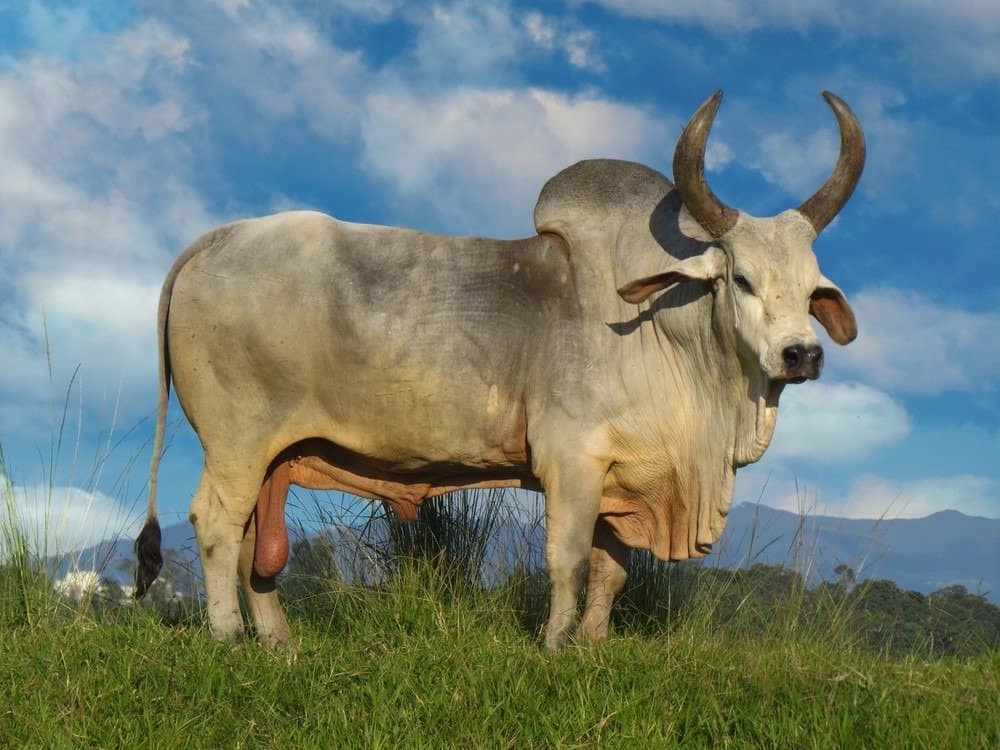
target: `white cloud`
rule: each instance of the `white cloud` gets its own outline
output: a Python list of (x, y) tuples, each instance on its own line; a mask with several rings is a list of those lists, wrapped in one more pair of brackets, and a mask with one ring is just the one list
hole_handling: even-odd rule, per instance
[(97, 33), (89, 9), (86, 5), (60, 6), (51, 7), (37, 0), (30, 0), (26, 4), (23, 19), (24, 32), (32, 41), (35, 48), (41, 51), (50, 52), (66, 56), (77, 50), (81, 40)]
[(558, 170), (579, 159), (598, 156), (662, 161), (667, 151), (663, 122), (641, 109), (604, 99), (592, 93), (571, 97), (539, 89), (520, 90), (463, 88), (422, 97), (408, 90), (387, 91), (369, 95), (366, 105), (369, 119), (363, 133), (367, 166), (390, 182), (409, 200), (423, 201), (461, 227), (478, 233), (510, 230), (509, 217), (517, 217), (519, 231), (530, 231), (531, 210), (541, 185)]
[(322, 34), (320, 24), (288, 7), (275, 3), (249, 2), (235, 9), (232, 18), (198, 2), (170, 3), (155, 11), (192, 41), (205, 89), (211, 97), (223, 94), (237, 101), (249, 102), (255, 113), (236, 108), (231, 113), (218, 108), (213, 111), (214, 118), (225, 118), (234, 135), (262, 132), (269, 138), (280, 137), (280, 127), (293, 118), (302, 117), (309, 128), (325, 137), (339, 139), (353, 137), (359, 118), (358, 104), (367, 72), (359, 53), (343, 49), (332, 43)]
[[(51, 399), (54, 384), (62, 391), (79, 363), (85, 380), (101, 390), (116, 389), (123, 379), (139, 394), (155, 379), (155, 307), (159, 284), (175, 250), (215, 222), (198, 191), (190, 186), (189, 132), (204, 115), (182, 91), (181, 81), (190, 64), (190, 42), (156, 20), (147, 20), (103, 40), (99, 53), (72, 62), (38, 54), (22, 57), (0, 72), (0, 246), (0, 265), (6, 270), (13, 294), (0, 302), (0, 331), (4, 335), (0, 390), (6, 400), (16, 397), (19, 408), (35, 412)], [(4, 430), (26, 422), (9, 403), (2, 413)], [(49, 379), (42, 329), (46, 330), (53, 371)]]
[(725, 141), (717, 137), (710, 140), (706, 146), (705, 159), (705, 169), (710, 172), (717, 172), (722, 170), (733, 160), (733, 154), (731, 149)]
[(786, 470), (751, 467), (738, 473), (735, 500), (739, 502), (760, 500), (763, 504), (792, 512), (861, 519), (922, 518), (939, 511), (951, 509), (973, 516), (1000, 518), (1000, 483), (996, 479), (980, 475), (964, 474), (899, 481), (868, 474), (857, 477), (844, 493), (830, 492), (810, 481), (797, 478)]
[(887, 518), (919, 518), (944, 509), (954, 509), (970, 515), (993, 517), (1000, 516), (1000, 483), (989, 477), (970, 475), (927, 478), (903, 482), (895, 482), (873, 476), (863, 476), (855, 481), (845, 497), (830, 499), (829, 506), (838, 508), (840, 515), (861, 518), (877, 518), (884, 512)]
[(479, 3), (461, 2), (448, 5), (434, 4), (419, 30), (414, 56), (426, 73), (436, 77), (447, 71), (457, 72), (459, 79), (493, 69), (498, 63), (505, 63), (516, 58), (519, 40), (515, 20), (506, 8), (492, 3)]
[(604, 71), (604, 63), (595, 49), (597, 34), (572, 21), (546, 16), (536, 11), (522, 13), (512, 10), (506, 2), (473, 2), (461, 0), (449, 4), (433, 3), (429, 12), (409, 12), (408, 19), (419, 28), (413, 56), (423, 73), (434, 79), (458, 82), (489, 79), (493, 82), (517, 69), (525, 57), (534, 56), (540, 51), (560, 53), (573, 67), (586, 70)]
[[(867, 146), (866, 166), (859, 186), (867, 201), (886, 211), (905, 211), (907, 191), (900, 191), (899, 186), (919, 171), (922, 144), (927, 140), (926, 125), (913, 119), (907, 111), (905, 94), (896, 88), (876, 82), (849, 69), (842, 68), (819, 76), (810, 74), (793, 76), (780, 94), (775, 96), (769, 106), (763, 106), (758, 98), (748, 99), (738, 96), (727, 99), (720, 112), (717, 129), (737, 153), (737, 160), (760, 171), (764, 178), (782, 188), (796, 203), (804, 200), (823, 184), (833, 170), (839, 154), (840, 140), (836, 119), (819, 95), (822, 90), (830, 89), (848, 103), (862, 124)], [(709, 146), (718, 136), (714, 131)]]
[(537, 12), (527, 12), (522, 18), (522, 23), (534, 43), (542, 49), (551, 50), (560, 50), (565, 54), (568, 61), (573, 67), (603, 72), (605, 66), (600, 56), (594, 49), (597, 38), (592, 30), (581, 28), (575, 28), (564, 21), (558, 21), (548, 18)]
[(97, 593), (103, 581), (97, 571), (87, 570), (85, 571), (71, 571), (63, 578), (54, 582), (53, 589), (56, 594), (78, 602)]
[(786, 388), (782, 396), (775, 436), (767, 455), (774, 460), (802, 460), (816, 464), (847, 462), (871, 455), (876, 449), (903, 439), (910, 432), (910, 423), (905, 409), (884, 392), (859, 383), (817, 382)]
[(694, 3), (686, 0), (592, 0), (622, 15), (704, 27), (721, 35), (766, 28), (787, 29), (803, 32), (817, 28), (830, 29), (855, 36), (890, 39), (904, 49), (911, 64), (929, 78), (950, 79), (971, 74), (992, 78), (1000, 73), (1000, 6), (990, 0), (972, 0), (960, 3), (942, 3), (931, 0), (885, 0), (875, 3), (864, 0), (847, 0), (835, 3), (828, 0), (709, 0)]
[[(67, 375), (79, 366), (85, 382), (100, 388), (122, 388), (121, 395), (127, 403), (150, 394), (151, 385), (156, 383), (156, 311), (160, 288), (159, 282), (146, 283), (109, 275), (34, 275), (22, 279), (22, 299), (26, 309), (22, 323), (30, 333), (46, 331), (57, 384), (65, 387)], [(38, 384), (47, 383), (47, 364), (41, 343), (33, 336), (18, 335), (9, 342), (8, 355), (14, 365), (0, 372), (0, 388), (23, 395), (37, 390)], [(116, 393), (103, 393), (101, 400), (117, 398)], [(88, 399), (99, 394), (88, 393)]]
[[(125, 508), (114, 499), (100, 492), (91, 492), (75, 487), (54, 487), (49, 490), (46, 486), (8, 487), (7, 491), (0, 487), (1, 492), (11, 491), (11, 497), (0, 498), (0, 527), (9, 530), (15, 528), (33, 553), (46, 556), (76, 552), (111, 538), (134, 537), (140, 528), (136, 513)], [(6, 534), (0, 534), (0, 560), (8, 553), (4, 548)], [(7, 513), (13, 509), (13, 518)]]
[(212, 0), (212, 2), (222, 9), (226, 15), (232, 18), (237, 18), (241, 12), (245, 9), (252, 7), (252, 0)]
[(524, 25), (534, 42), (539, 45), (545, 47), (550, 47), (554, 45), (556, 37), (556, 33), (554, 28), (548, 20), (538, 12), (528, 12), (524, 18)]
[(869, 288), (851, 296), (851, 302), (859, 323), (859, 338), (849, 346), (839, 350), (834, 366), (881, 388), (908, 393), (935, 394), (950, 390), (984, 390), (993, 388), (1000, 373), (1000, 349), (994, 344), (1000, 327), (1000, 312), (973, 313), (942, 306), (917, 293), (887, 288)]
[(725, 31), (746, 31), (767, 26), (803, 29), (816, 25), (836, 22), (839, 15), (835, 6), (827, 0), (769, 0), (765, 2), (746, 2), (742, 0), (703, 0), (699, 2), (687, 2), (683, 0), (593, 0), (599, 4), (625, 15), (689, 24), (702, 25), (714, 30)]
[(759, 162), (762, 174), (771, 182), (778, 184), (790, 194), (805, 198), (820, 186), (836, 161), (839, 153), (839, 139), (830, 131), (818, 131), (800, 139), (787, 132), (769, 133), (761, 139), (759, 149)]
[[(77, 365), (81, 367), (76, 383), (86, 385), (86, 408), (121, 398), (125, 411), (148, 413), (155, 379), (155, 307), (163, 276), (178, 251), (222, 218), (214, 213), (199, 185), (214, 178), (214, 147), (205, 124), (232, 116), (234, 122), (213, 123), (217, 130), (240, 137), (253, 127), (263, 143), (283, 135), (295, 120), (327, 138), (354, 136), (360, 115), (354, 88), (363, 69), (357, 54), (340, 50), (321, 35), (319, 26), (280, 6), (253, 2), (226, 2), (222, 6), (196, 3), (151, 8), (145, 17), (103, 37), (92, 31), (87, 50), (65, 59), (31, 50), (0, 68), (0, 266), (4, 282), (0, 294), (0, 400), (0, 431), (17, 435), (66, 388)], [(219, 95), (249, 102), (255, 116), (249, 118), (246, 107), (216, 106)], [(67, 47), (54, 41), (47, 47), (58, 50)], [(44, 329), (51, 358), (47, 362)]]

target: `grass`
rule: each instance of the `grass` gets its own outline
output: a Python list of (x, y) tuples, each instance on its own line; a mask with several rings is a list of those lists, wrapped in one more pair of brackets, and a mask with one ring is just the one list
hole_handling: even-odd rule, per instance
[[(375, 529), (367, 544), (380, 572), (375, 578), (329, 576), (329, 551), (318, 546), (310, 559), (323, 574), (302, 570), (285, 580), (297, 653), (271, 653), (251, 643), (236, 648), (211, 639), (200, 604), (171, 601), (119, 607), (91, 599), (75, 604), (55, 596), (41, 561), (13, 519), (13, 494), (0, 456), (1, 496), (9, 522), (0, 524), (8, 557), (0, 567), (0, 747), (337, 748), (896, 747), (1000, 747), (1000, 649), (988, 648), (967, 659), (895, 657), (865, 647), (849, 626), (852, 606), (842, 597), (815, 598), (793, 580), (703, 568), (693, 575), (635, 556), (630, 583), (617, 607), (612, 639), (593, 650), (571, 647), (553, 656), (542, 651), (537, 634), (548, 596), (544, 576), (515, 569), (501, 586), (484, 586), (485, 537), (496, 525), (473, 511), (464, 496), (441, 501), (422, 526)], [(499, 513), (502, 498), (491, 496), (485, 504)]]
[(591, 651), (572, 647), (556, 655), (545, 654), (523, 622), (511, 589), (454, 597), (419, 570), (377, 589), (338, 585), (330, 590), (326, 619), (297, 610), (291, 622), (298, 641), (298, 654), (272, 654), (252, 644), (236, 648), (213, 641), (199, 615), (180, 626), (165, 627), (154, 610), (132, 607), (87, 614), (54, 605), (42, 622), (12, 621), (5, 607), (0, 676), (0, 745), (15, 747), (539, 747), (942, 747), (983, 748), (1000, 746), (1000, 654), (994, 652), (966, 660), (887, 659), (861, 650), (837, 637), (819, 638), (809, 630), (778, 629), (755, 637), (736, 626), (706, 630), (703, 618), (685, 618), (657, 634), (620, 636)]

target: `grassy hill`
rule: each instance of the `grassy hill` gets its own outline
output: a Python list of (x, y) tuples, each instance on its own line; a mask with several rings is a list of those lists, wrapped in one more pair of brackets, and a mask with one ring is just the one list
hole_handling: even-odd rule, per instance
[(643, 633), (622, 625), (610, 641), (592, 650), (573, 647), (551, 656), (540, 648), (533, 625), (537, 618), (527, 607), (543, 595), (529, 581), (488, 592), (452, 588), (431, 568), (415, 567), (374, 589), (327, 582), (291, 609), (298, 653), (269, 653), (252, 642), (236, 648), (211, 640), (200, 611), (176, 611), (165, 620), (157, 606), (73, 607), (53, 597), (40, 582), (21, 579), (8, 568), (0, 583), (3, 643), (0, 662), (0, 747), (356, 747), (363, 748), (438, 747), (1000, 747), (1000, 653), (995, 650), (967, 659), (890, 658), (862, 647), (833, 619), (821, 625), (790, 602), (766, 627), (747, 627), (753, 616), (715, 623), (708, 609), (693, 608), (656, 630)]
[(496, 498), (476, 507), (461, 496), (424, 506), (416, 524), (375, 527), (361, 543), (374, 574), (345, 578), (330, 546), (308, 541), (298, 548), (282, 585), (298, 650), (272, 654), (251, 641), (238, 648), (212, 641), (199, 599), (174, 595), (165, 585), (147, 603), (125, 603), (112, 583), (75, 602), (56, 593), (47, 566), (12, 528), (0, 526), (10, 555), (0, 566), (0, 747), (312, 748), (569, 747), (998, 747), (1000, 737), (1000, 610), (959, 587), (926, 597), (885, 582), (857, 582), (846, 568), (837, 580), (810, 588), (796, 572), (764, 564), (737, 571), (694, 565), (667, 566), (634, 554), (629, 584), (617, 604), (611, 640), (594, 649), (572, 647), (552, 656), (539, 646), (548, 593), (544, 575), (514, 561), (504, 576), (484, 575), (492, 537), (503, 524), (491, 512), (506, 506)]

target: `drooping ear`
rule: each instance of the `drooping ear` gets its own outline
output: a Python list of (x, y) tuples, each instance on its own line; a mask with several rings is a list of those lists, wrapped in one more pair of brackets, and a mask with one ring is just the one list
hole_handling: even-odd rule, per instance
[(677, 262), (664, 272), (630, 282), (618, 289), (618, 293), (626, 302), (637, 304), (644, 301), (653, 293), (682, 282), (696, 280), (707, 281), (717, 279), (725, 274), (725, 253), (717, 247), (711, 247), (703, 253)]
[(844, 345), (854, 340), (857, 335), (857, 325), (855, 316), (842, 291), (826, 277), (821, 276), (818, 286), (811, 296), (810, 305), (810, 312), (824, 327), (832, 339), (839, 344)]

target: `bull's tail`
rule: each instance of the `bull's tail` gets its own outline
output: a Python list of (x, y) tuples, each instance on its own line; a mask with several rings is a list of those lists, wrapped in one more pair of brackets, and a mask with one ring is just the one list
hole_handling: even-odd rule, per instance
[(159, 300), (157, 330), (159, 357), (159, 384), (155, 431), (150, 472), (148, 502), (146, 521), (135, 543), (135, 552), (138, 563), (135, 576), (135, 598), (142, 598), (160, 572), (162, 565), (161, 542), (161, 531), (157, 515), (157, 481), (164, 440), (166, 416), (169, 401), (170, 365), (166, 339), (166, 322), (175, 274), (173, 270), (165, 283)]
[(157, 330), (159, 357), (159, 387), (155, 431), (150, 473), (148, 502), (146, 522), (137, 539), (134, 547), (138, 563), (135, 578), (135, 597), (139, 598), (143, 596), (157, 577), (162, 566), (161, 541), (161, 532), (157, 514), (157, 480), (163, 446), (171, 376), (171, 366), (168, 346), (167, 325), (170, 305), (176, 279), (182, 268), (193, 256), (227, 237), (235, 224), (219, 227), (207, 233), (193, 243), (180, 254), (169, 271), (161, 292), (158, 309)]

